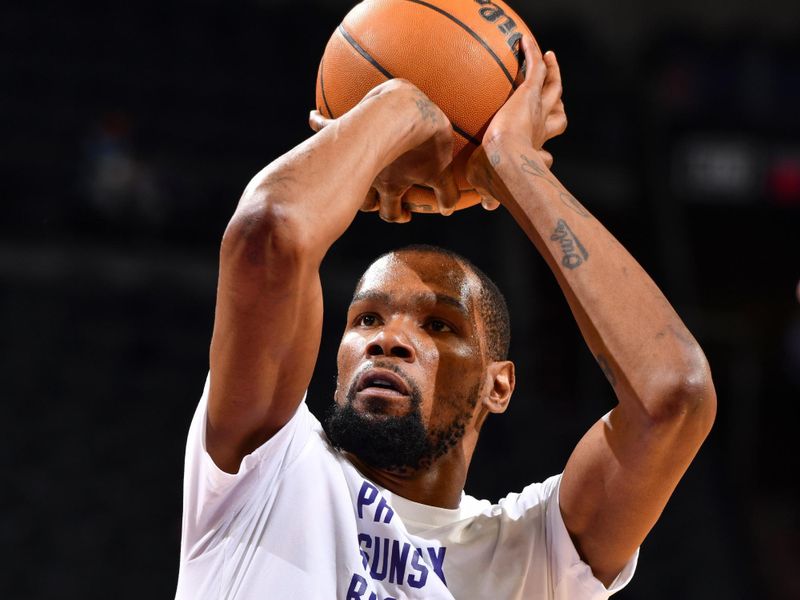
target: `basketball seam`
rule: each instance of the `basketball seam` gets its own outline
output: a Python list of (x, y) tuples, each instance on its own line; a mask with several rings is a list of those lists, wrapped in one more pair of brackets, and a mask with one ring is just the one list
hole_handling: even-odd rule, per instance
[[(341, 23), (338, 28), (338, 30), (348, 43), (366, 60), (385, 76), (389, 79), (394, 79), (395, 77), (379, 63), (362, 47), (355, 40), (345, 29)], [(454, 131), (476, 146), (480, 146), (482, 143), (470, 135), (451, 121), (451, 125)]]
[(338, 27), (338, 29), (345, 39), (360, 55), (377, 69), (385, 76), (389, 79), (393, 79), (395, 77), (374, 59), (365, 49), (358, 44), (355, 40), (345, 29), (341, 23)]
[(503, 71), (509, 82), (513, 85), (514, 79), (502, 61), (487, 43), (473, 30), (463, 22), (448, 12), (436, 6), (422, 0), (406, 0), (408, 1), (431, 9), (450, 19), (455, 23), (461, 27), (470, 35), (483, 46), (485, 50), (489, 53)]
[(335, 118), (331, 109), (328, 103), (325, 92), (324, 83), (324, 58), (320, 64), (320, 88), (323, 101), (326, 109), (328, 113), (329, 118)]

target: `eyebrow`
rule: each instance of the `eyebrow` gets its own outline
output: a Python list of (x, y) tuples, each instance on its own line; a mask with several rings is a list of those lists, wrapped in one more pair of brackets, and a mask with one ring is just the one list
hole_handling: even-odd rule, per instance
[[(412, 296), (412, 302), (419, 303), (429, 302), (433, 296), (437, 304), (445, 304), (454, 307), (465, 316), (469, 316), (469, 312), (466, 306), (457, 298), (446, 294), (438, 293), (421, 293)], [(351, 302), (351, 306), (359, 302), (370, 301), (392, 305), (394, 303), (394, 299), (392, 295), (381, 291), (371, 290), (356, 293)]]

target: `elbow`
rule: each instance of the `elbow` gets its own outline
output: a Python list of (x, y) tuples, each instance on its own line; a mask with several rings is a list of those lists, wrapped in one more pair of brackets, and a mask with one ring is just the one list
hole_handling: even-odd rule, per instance
[(268, 266), (279, 271), (295, 267), (312, 255), (307, 234), (308, 229), (296, 207), (277, 190), (265, 183), (249, 185), (223, 235), (221, 252), (222, 256), (234, 259), (237, 263), (254, 267), (263, 267)]
[(647, 420), (654, 426), (690, 426), (703, 432), (704, 436), (711, 430), (716, 414), (716, 395), (707, 359), (698, 346), (682, 363), (663, 372), (659, 377), (655, 377), (649, 395), (649, 401), (645, 401)]

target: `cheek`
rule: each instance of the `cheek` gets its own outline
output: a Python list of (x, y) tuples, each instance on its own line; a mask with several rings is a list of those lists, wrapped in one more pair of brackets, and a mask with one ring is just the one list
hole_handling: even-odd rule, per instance
[(439, 347), (437, 353), (434, 378), (426, 383), (430, 386), (427, 391), (433, 399), (432, 413), (430, 419), (432, 425), (449, 422), (455, 411), (463, 411), (466, 407), (466, 396), (474, 389), (476, 382), (481, 378), (483, 367), (478, 350), (466, 344), (455, 346)]
[(343, 336), (337, 354), (337, 367), (339, 380), (344, 384), (348, 378), (349, 374), (354, 367), (362, 353), (363, 345), (363, 341), (362, 337), (354, 333), (348, 333)]
[(476, 369), (480, 369), (482, 365), (481, 361), (480, 352), (478, 348), (466, 342), (462, 342), (457, 344), (437, 344), (435, 351), (437, 356), (438, 370), (441, 375), (460, 381), (467, 377)]

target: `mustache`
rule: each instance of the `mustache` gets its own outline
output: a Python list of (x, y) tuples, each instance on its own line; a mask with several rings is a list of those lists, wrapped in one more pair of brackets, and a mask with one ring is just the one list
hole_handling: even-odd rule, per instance
[(357, 385), (362, 375), (369, 370), (377, 368), (384, 369), (391, 371), (403, 380), (409, 389), (412, 402), (412, 408), (417, 408), (421, 402), (421, 393), (419, 387), (414, 380), (407, 375), (395, 362), (378, 359), (367, 363), (354, 374), (351, 380), (351, 384), (347, 392), (346, 397), (348, 404), (352, 404), (355, 398)]

